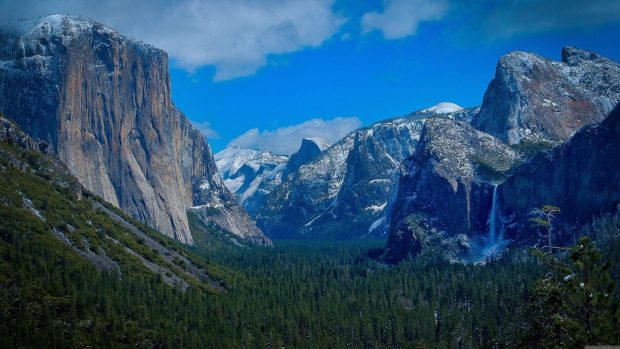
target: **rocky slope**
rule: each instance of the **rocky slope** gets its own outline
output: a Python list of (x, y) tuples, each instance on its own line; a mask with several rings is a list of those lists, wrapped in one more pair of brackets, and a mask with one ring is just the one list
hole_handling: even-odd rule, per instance
[[(613, 210), (617, 204), (618, 191), (617, 156), (614, 149), (613, 118), (594, 129), (587, 126), (603, 119), (620, 99), (620, 65), (593, 52), (568, 47), (563, 49), (563, 62), (554, 62), (530, 53), (514, 52), (502, 57), (498, 63), (496, 75), (485, 94), (482, 106), (471, 122), (480, 132), (466, 125), (442, 120), (427, 122), (419, 149), (404, 164), (398, 188), (386, 217), (390, 218), (388, 241), (383, 259), (391, 264), (411, 253), (416, 254), (432, 249), (454, 261), (480, 262), (497, 253), (512, 239), (518, 242), (533, 242), (536, 234), (529, 229), (529, 211), (546, 204), (559, 205), (566, 213), (566, 224), (577, 227), (599, 212)], [(576, 131), (585, 125), (585, 129), (572, 138)], [(548, 150), (568, 139), (569, 143)]]
[[(174, 106), (170, 97), (170, 81), (167, 55), (164, 51), (126, 37), (102, 25), (81, 17), (54, 15), (0, 27), (0, 110), (13, 119), (30, 135), (45, 140), (50, 146), (50, 151), (61, 160), (86, 188), (136, 218), (164, 233), (186, 243), (192, 242), (186, 215), (186, 208), (207, 205), (223, 205), (233, 211), (234, 226), (224, 224), (223, 228), (241, 236), (262, 236), (222, 183), (206, 140)], [(253, 228), (249, 231), (239, 230), (239, 226)]]
[(561, 209), (558, 219), (565, 231), (570, 231), (569, 227), (581, 226), (587, 223), (595, 216), (616, 210), (620, 202), (620, 156), (618, 152), (620, 148), (620, 103), (603, 122), (585, 127), (567, 142), (553, 149), (535, 156), (532, 160), (521, 166), (499, 187), (500, 197), (500, 211), (504, 221), (506, 236), (519, 241), (535, 242), (537, 235), (529, 221), (531, 211), (544, 205), (554, 205)]
[(236, 147), (231, 147), (223, 150), (215, 155), (216, 162), (226, 186), (233, 193), (236, 198), (249, 212), (253, 212), (254, 208), (260, 203), (262, 196), (269, 192), (281, 182), (282, 174), (285, 168), (288, 160), (287, 156), (278, 155), (270, 152)]
[(402, 160), (413, 153), (416, 147), (422, 127), (426, 120), (439, 115), (467, 120), (477, 109), (462, 109), (458, 108), (441, 115), (436, 110), (426, 110), (414, 113), (405, 117), (384, 121), (353, 132), (321, 153), (314, 161), (302, 166), (265, 197), (264, 206), (254, 215), (260, 227), (271, 236), (293, 238), (317, 238), (340, 239), (360, 238), (370, 233), (382, 233), (385, 221), (382, 217), (392, 188), (397, 180), (396, 172)]
[(446, 231), (466, 248), (470, 238), (486, 232), (494, 183), (500, 182), (510, 170), (521, 161), (521, 156), (514, 150), (495, 137), (476, 130), (466, 123), (440, 118), (434, 118), (427, 121), (421, 133), (420, 142), (415, 153), (404, 162), (403, 171), (399, 179), (397, 192), (388, 215), (390, 233), (384, 258), (388, 262), (397, 262), (410, 252), (418, 253), (431, 237), (413, 228), (421, 225), (426, 231), (430, 226), (438, 231)]
[(301, 166), (317, 158), (322, 151), (329, 147), (329, 143), (321, 138), (304, 138), (297, 152), (288, 157), (283, 155), (274, 154), (268, 151), (261, 151), (236, 147), (227, 148), (215, 154), (216, 163), (227, 187), (250, 214), (260, 209), (264, 196), (268, 194), (292, 173), (296, 172)]
[(331, 145), (325, 140), (321, 138), (303, 138), (298, 151), (292, 154), (283, 173), (284, 178), (297, 171), (302, 166), (314, 160), (326, 149)]
[(547, 141), (553, 143), (565, 141), (583, 126), (601, 121), (620, 100), (620, 68), (619, 64), (593, 52), (569, 47), (562, 50), (562, 62), (552, 61), (531, 53), (516, 51), (502, 57), (497, 65), (495, 78), (491, 82), (484, 96), (480, 112), (473, 121), (476, 128), (493, 135), (510, 144), (526, 141), (533, 142)]
[[(84, 189), (64, 164), (55, 158), (45, 154), (46, 144), (40, 140), (35, 140), (25, 134), (13, 123), (0, 115), (0, 235), (2, 244), (8, 244), (13, 249), (18, 249), (21, 241), (37, 242), (51, 251), (66, 251), (80, 261), (90, 264), (96, 269), (121, 274), (125, 279), (137, 278), (145, 274), (153, 278), (158, 277), (167, 284), (184, 290), (191, 286), (222, 290), (222, 286), (207, 273), (205, 262), (179, 248), (169, 239), (126, 216), (120, 211)], [(58, 261), (53, 259), (47, 261), (51, 265)]]

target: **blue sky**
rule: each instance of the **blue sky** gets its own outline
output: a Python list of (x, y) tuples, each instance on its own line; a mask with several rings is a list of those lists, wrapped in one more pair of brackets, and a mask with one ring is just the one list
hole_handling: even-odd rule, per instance
[(52, 0), (42, 5), (36, 1), (26, 0), (19, 2), (0, 0), (0, 19), (59, 13), (79, 14), (91, 17), (124, 33), (166, 49), (171, 57), (172, 92), (174, 102), (199, 128), (203, 129), (216, 152), (230, 143), (273, 150), (282, 153), (293, 152), (303, 136), (323, 136), (332, 142), (356, 127), (448, 101), (464, 106), (478, 105), (489, 82), (493, 77), (496, 63), (500, 56), (513, 50), (526, 50), (559, 61), (562, 46), (569, 45), (593, 50), (620, 62), (620, 1), (561, 1), (539, 0), (468, 1), (390, 0), (383, 1), (325, 0), (204, 0), (157, 1), (136, 0), (129, 5), (121, 0), (100, 1), (96, 4), (75, 0)]

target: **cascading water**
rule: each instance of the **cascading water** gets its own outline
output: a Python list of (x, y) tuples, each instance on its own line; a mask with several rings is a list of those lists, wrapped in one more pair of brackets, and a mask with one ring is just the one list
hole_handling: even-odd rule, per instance
[(496, 229), (497, 217), (497, 190), (498, 186), (496, 183), (494, 186), (492, 200), (492, 205), (489, 217), (489, 239), (488, 244), (491, 246), (495, 244), (497, 240), (497, 233)]
[(510, 244), (511, 240), (505, 240), (503, 236), (502, 223), (499, 214), (499, 207), (498, 186), (496, 183), (493, 188), (492, 201), (491, 209), (489, 213), (488, 222), (488, 236), (480, 235), (474, 236), (472, 239), (471, 249), (467, 258), (466, 261), (476, 264), (485, 264), (489, 259), (498, 257), (509, 244)]

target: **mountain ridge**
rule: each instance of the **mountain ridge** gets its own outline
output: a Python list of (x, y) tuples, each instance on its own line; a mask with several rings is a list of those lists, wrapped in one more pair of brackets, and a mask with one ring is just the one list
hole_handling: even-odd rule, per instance
[(381, 121), (354, 131), (322, 152), (316, 159), (302, 166), (265, 197), (265, 204), (260, 211), (253, 214), (259, 226), (271, 236), (304, 239), (310, 238), (347, 239), (364, 237), (371, 233), (367, 230), (374, 224), (372, 231), (382, 231), (382, 223), (375, 223), (381, 219), (400, 160), (413, 152), (422, 125), (427, 118), (437, 116), (450, 117), (458, 119), (470, 119), (477, 108), (469, 108), (446, 114), (420, 111), (404, 116)]

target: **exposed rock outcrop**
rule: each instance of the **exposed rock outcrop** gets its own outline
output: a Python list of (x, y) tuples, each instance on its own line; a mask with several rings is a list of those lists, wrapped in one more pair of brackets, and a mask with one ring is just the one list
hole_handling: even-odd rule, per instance
[(270, 236), (293, 238), (312, 238), (345, 239), (358, 238), (371, 234), (381, 234), (384, 230), (385, 222), (384, 213), (391, 190), (398, 180), (397, 173), (401, 161), (415, 151), (421, 130), (427, 119), (439, 116), (460, 119), (469, 119), (478, 109), (457, 109), (446, 111), (426, 110), (410, 114), (406, 117), (387, 120), (353, 132), (321, 153), (317, 158), (291, 174), (265, 198), (264, 206), (254, 215), (260, 227)]
[(320, 138), (303, 138), (300, 146), (297, 152), (293, 153), (290, 157), (288, 161), (285, 169), (283, 175), (285, 177), (292, 173), (296, 172), (301, 166), (306, 164), (312, 161), (318, 157), (322, 152), (331, 145), (325, 140)]
[(26, 134), (12, 121), (6, 118), (0, 113), (0, 142), (4, 142), (8, 144), (14, 144), (21, 148), (35, 151), (47, 154), (48, 152), (48, 144), (41, 140), (35, 140)]
[(47, 253), (63, 247), (48, 238), (54, 236), (72, 252), (100, 270), (124, 274), (124, 278), (131, 278), (145, 270), (140, 270), (139, 264), (157, 275), (166, 283), (182, 290), (201, 283), (218, 290), (224, 290), (223, 286), (209, 275), (204, 261), (199, 261), (192, 255), (170, 243), (168, 239), (127, 216), (117, 209), (85, 190), (62, 162), (46, 152), (42, 141), (33, 139), (23, 132), (16, 124), (0, 115), (0, 222), (0, 230), (4, 235), (4, 242), (17, 249), (24, 247), (19, 244), (13, 245), (15, 239), (7, 238), (7, 233), (22, 238), (27, 231), (27, 239), (46, 246)]
[[(168, 72), (168, 56), (164, 51), (126, 37), (100, 24), (81, 17), (54, 15), (0, 27), (0, 110), (13, 119), (30, 135), (44, 140), (50, 145), (50, 149), (88, 189), (129, 214), (147, 223), (163, 233), (187, 243), (192, 242), (185, 209), (194, 206), (224, 202), (227, 206), (236, 207), (232, 197), (221, 181), (206, 139), (173, 105), (170, 95), (170, 78)], [(236, 232), (229, 226), (223, 228)]]
[[(28, 171), (46, 180), (55, 185), (71, 192), (76, 198), (82, 198), (82, 187), (78, 181), (70, 174), (66, 166), (60, 161), (52, 157), (41, 157), (35, 158), (39, 161), (45, 161), (45, 163), (37, 163), (35, 167), (30, 161), (32, 159), (16, 156), (16, 152), (0, 149), (0, 157), (9, 163), (14, 167), (24, 171)], [(0, 142), (6, 144), (15, 146), (20, 149), (37, 152), (48, 155), (48, 147), (47, 143), (39, 139), (35, 140), (20, 129), (13, 121), (6, 118), (0, 114)], [(0, 164), (0, 172), (5, 169)]]
[[(612, 116), (599, 126), (588, 127), (604, 119), (620, 98), (620, 65), (593, 52), (565, 47), (562, 62), (554, 62), (530, 53), (514, 52), (502, 57), (498, 63), (496, 75), (485, 94), (482, 106), (471, 122), (481, 133), (466, 125), (442, 120), (427, 121), (423, 138), (416, 153), (405, 162), (397, 193), (391, 206), (389, 236), (384, 257), (385, 262), (396, 263), (410, 253), (417, 254), (431, 239), (443, 249), (450, 248), (468, 260), (476, 249), (487, 248), (468, 262), (487, 254), (494, 255), (495, 248), (511, 239), (518, 243), (531, 242), (536, 238), (530, 227), (529, 214), (532, 209), (548, 204), (560, 206), (565, 217), (564, 223), (575, 227), (588, 221), (593, 215), (614, 209), (618, 203), (618, 133)], [(501, 234), (502, 242), (496, 239), (496, 234)], [(585, 124), (585, 129), (573, 136)]]
[(521, 156), (514, 150), (495, 137), (476, 130), (466, 123), (442, 118), (434, 118), (426, 121), (416, 153), (404, 162), (396, 196), (389, 212), (389, 237), (384, 258), (387, 262), (394, 263), (405, 257), (410, 252), (418, 252), (420, 248), (420, 238), (411, 227), (413, 223), (419, 224), (445, 231), (451, 236), (471, 236), (477, 232), (482, 234), (487, 230), (488, 216), (491, 206), (491, 195), (494, 183), (501, 181), (512, 168), (521, 161)]
[(552, 61), (531, 53), (516, 51), (502, 57), (497, 65), (495, 78), (491, 81), (484, 97), (480, 112), (474, 119), (473, 123), (476, 128), (493, 135), (510, 144), (524, 142), (535, 142), (546, 141), (556, 144), (566, 140), (582, 127), (603, 120), (612, 109), (620, 100), (620, 65), (594, 52), (567, 47), (562, 50), (562, 62)]
[(506, 220), (505, 225), (505, 235), (518, 241), (528, 242), (535, 241), (537, 236), (529, 221), (531, 210), (546, 205), (558, 206), (561, 210), (558, 218), (561, 225), (577, 227), (590, 222), (592, 218), (603, 213), (615, 211), (620, 203), (620, 103), (605, 120), (598, 124), (586, 126), (567, 142), (553, 149), (535, 156), (532, 160), (521, 166), (499, 187), (501, 194), (501, 211)]
[(225, 149), (215, 154), (216, 163), (224, 180), (225, 185), (235, 196), (238, 201), (251, 213), (255, 211), (260, 207), (263, 197), (280, 184), (287, 165), (288, 157), (272, 153), (268, 151), (262, 151), (251, 149), (242, 148), (234, 146)]

